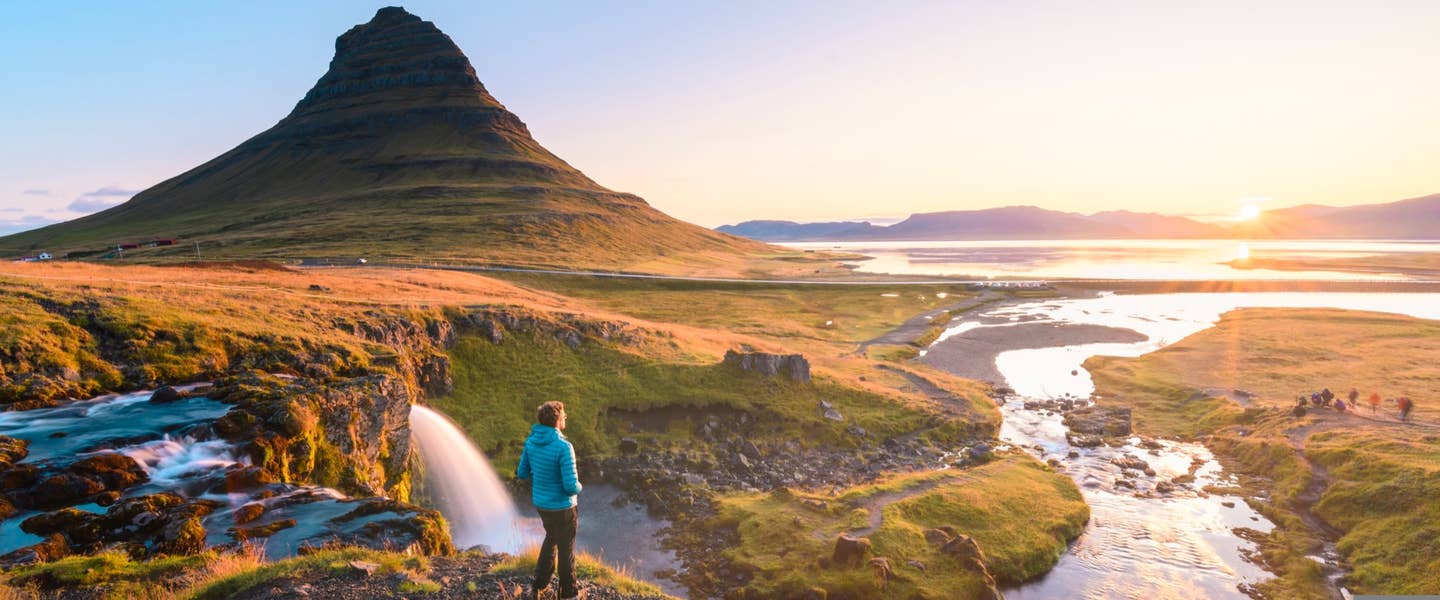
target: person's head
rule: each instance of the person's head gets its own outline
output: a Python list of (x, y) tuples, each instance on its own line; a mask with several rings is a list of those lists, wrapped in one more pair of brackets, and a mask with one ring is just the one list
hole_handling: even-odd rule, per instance
[(566, 424), (566, 416), (563, 403), (556, 401), (550, 401), (539, 406), (537, 410), (537, 420), (540, 424), (558, 429), (564, 429)]

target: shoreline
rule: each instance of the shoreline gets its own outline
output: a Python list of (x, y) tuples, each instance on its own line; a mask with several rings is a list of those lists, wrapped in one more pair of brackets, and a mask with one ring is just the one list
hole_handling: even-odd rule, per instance
[(1008, 386), (996, 365), (996, 358), (1002, 353), (1014, 350), (1035, 349), (1096, 343), (1125, 343), (1146, 341), (1148, 337), (1132, 329), (1089, 324), (1038, 322), (1010, 324), (1006, 322), (991, 322), (947, 338), (930, 346), (918, 361), (958, 376), (987, 382), (996, 387)]

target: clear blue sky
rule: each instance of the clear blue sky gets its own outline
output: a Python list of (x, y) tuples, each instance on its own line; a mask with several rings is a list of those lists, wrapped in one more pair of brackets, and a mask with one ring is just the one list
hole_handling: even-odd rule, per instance
[[(1439, 2), (1305, 3), (1009, 2), (513, 2), (433, 0), (402, 3), (455, 38), (491, 92), (528, 123), (540, 142), (608, 187), (639, 194), (670, 214), (709, 226), (752, 218), (831, 219), (1024, 203), (1085, 212), (1115, 208), (1178, 213), (1227, 213), (1244, 204), (1369, 203), (1440, 192), (1440, 82)], [(79, 216), (201, 163), (279, 121), (325, 70), (337, 35), (372, 16), (380, 2), (7, 2), (0, 35), (0, 232)]]

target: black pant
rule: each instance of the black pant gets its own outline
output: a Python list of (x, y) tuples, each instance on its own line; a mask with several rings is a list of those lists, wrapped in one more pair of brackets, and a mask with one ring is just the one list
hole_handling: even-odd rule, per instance
[(557, 511), (538, 510), (546, 533), (540, 552), (535, 571), (534, 589), (539, 590), (549, 585), (552, 575), (556, 569), (556, 555), (558, 550), (559, 597), (564, 598), (574, 597), (577, 593), (575, 570), (574, 549), (578, 520), (578, 509), (573, 507), (565, 510)]

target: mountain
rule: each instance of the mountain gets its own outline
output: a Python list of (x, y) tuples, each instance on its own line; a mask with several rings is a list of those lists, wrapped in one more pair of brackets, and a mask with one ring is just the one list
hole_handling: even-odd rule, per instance
[(875, 226), (868, 223), (814, 223), (802, 224), (785, 221), (753, 221), (722, 227), (721, 231), (768, 241), (946, 240), (1065, 239), (1147, 237), (1175, 237), (1216, 235), (1223, 232), (1220, 228), (1181, 217), (1123, 211), (1115, 211), (1086, 215), (1049, 210), (1031, 206), (1013, 206), (978, 210), (919, 213), (890, 226)]
[(1440, 239), (1440, 194), (1388, 203), (1340, 207), (1309, 204), (1264, 212), (1257, 220), (1225, 226), (1205, 223), (1184, 217), (1126, 211), (1109, 211), (1086, 215), (1049, 210), (1031, 206), (1017, 206), (967, 211), (953, 211), (915, 214), (891, 226), (875, 226), (868, 223), (797, 223), (786, 221), (752, 221), (721, 227), (722, 231), (766, 241), (877, 241), (1162, 238), (1311, 239), (1343, 238), (1358, 239)]
[(765, 245), (685, 223), (654, 209), (639, 197), (606, 189), (537, 143), (523, 122), (487, 92), (461, 49), (433, 24), (398, 7), (389, 7), (340, 36), (328, 70), (285, 117), (275, 125), (212, 160), (139, 193), (123, 205), (75, 220), (0, 239), (0, 254), (101, 249), (158, 238), (182, 238), (176, 246), (143, 251), (152, 254), (194, 252), (191, 242), (198, 242), (207, 257), (370, 257), (485, 261), (540, 266), (616, 268), (659, 261), (700, 261), (774, 251)]
[(1221, 236), (1225, 234), (1226, 229), (1218, 225), (1196, 221), (1186, 217), (1127, 211), (1120, 210), (1096, 213), (1088, 217), (1092, 220), (1122, 227), (1138, 236), (1162, 238), (1204, 238)]
[(1440, 239), (1440, 194), (1436, 194), (1388, 203), (1339, 207), (1315, 205), (1306, 205), (1264, 212), (1256, 223), (1237, 227), (1237, 230), (1259, 237), (1325, 238), (1336, 239)]
[(753, 220), (734, 225), (725, 225), (715, 228), (720, 232), (758, 240), (775, 241), (823, 240), (862, 236), (883, 228), (874, 226), (868, 222), (834, 222), (798, 223), (791, 221), (767, 220)]

